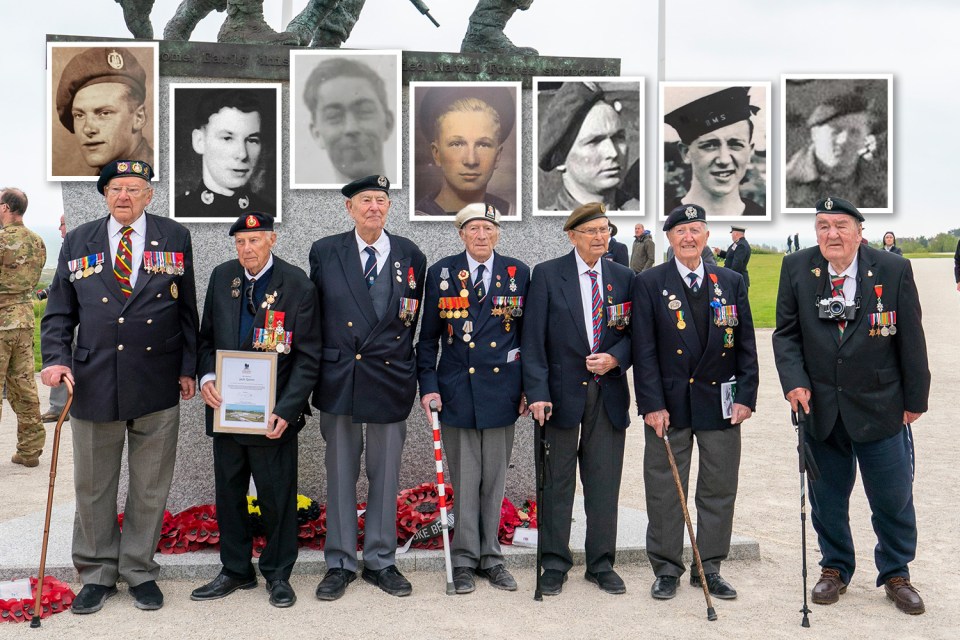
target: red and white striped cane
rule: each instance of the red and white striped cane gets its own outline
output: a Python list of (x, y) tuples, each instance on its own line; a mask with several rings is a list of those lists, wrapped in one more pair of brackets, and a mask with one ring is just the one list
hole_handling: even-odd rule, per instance
[(453, 582), (452, 560), (451, 559), (446, 497), (442, 459), (442, 450), (440, 426), (436, 400), (432, 400), (430, 404), (432, 423), (436, 469), (436, 480), (439, 502), (445, 564), (447, 585), (446, 586), (446, 595), (455, 595), (456, 591)]

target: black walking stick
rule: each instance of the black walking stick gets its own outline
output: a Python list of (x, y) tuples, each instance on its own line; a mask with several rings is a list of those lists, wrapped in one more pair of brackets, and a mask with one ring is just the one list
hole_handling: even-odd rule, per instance
[(821, 475), (805, 436), (806, 430), (806, 424), (810, 417), (810, 413), (802, 411), (802, 407), (798, 407), (800, 412), (791, 412), (792, 421), (796, 428), (798, 435), (798, 450), (800, 481), (800, 507), (802, 562), (803, 597), (802, 619), (801, 626), (806, 628), (810, 626), (808, 615), (811, 611), (808, 607), (807, 596), (807, 564), (806, 541), (806, 476), (808, 472), (812, 482), (816, 482)]
[(68, 396), (55, 428), (51, 458), (51, 466), (45, 517), (38, 579), (34, 596), (34, 611), (30, 626), (37, 629), (41, 626), (42, 603), (41, 599), (50, 526), (58, 458), (59, 444), (62, 426), (69, 413), (73, 399), (73, 385), (65, 376), (60, 383), (67, 386)]
[(666, 429), (662, 435), (671, 469), (678, 493), (680, 503), (692, 546), (693, 554), (699, 575), (707, 606), (707, 617), (709, 621), (717, 621), (717, 616), (711, 600), (706, 578), (704, 574), (701, 559), (696, 541), (696, 537), (693, 528), (675, 459), (669, 441)]
[(536, 584), (534, 597), (535, 601), (542, 601), (541, 581), (542, 569), (542, 509), (543, 491), (545, 486), (546, 468), (549, 456), (549, 444), (546, 438), (546, 423), (552, 408), (548, 405), (544, 410), (545, 419), (543, 424), (539, 426), (540, 438), (540, 447), (538, 451), (538, 460), (539, 466), (537, 475), (536, 494), (537, 525), (536, 578)]

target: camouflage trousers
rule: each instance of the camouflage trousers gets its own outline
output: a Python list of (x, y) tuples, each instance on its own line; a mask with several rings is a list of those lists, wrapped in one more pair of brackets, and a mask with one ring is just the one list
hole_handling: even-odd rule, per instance
[(34, 336), (33, 329), (22, 328), (20, 329), (0, 330), (0, 372), (3, 376), (7, 398), (18, 419), (18, 438), (17, 451), (22, 457), (29, 458), (37, 457), (41, 454), (45, 441), (45, 429), (41, 419), (34, 367), (33, 340)]

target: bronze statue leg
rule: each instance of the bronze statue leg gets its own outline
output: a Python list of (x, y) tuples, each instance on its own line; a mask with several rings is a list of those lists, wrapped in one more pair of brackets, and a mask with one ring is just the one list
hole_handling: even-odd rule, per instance
[(167, 40), (189, 40), (192, 33), (198, 23), (213, 11), (222, 12), (226, 10), (227, 0), (183, 0), (178, 7), (174, 15), (166, 25), (163, 32), (163, 38)]
[(128, 29), (135, 38), (140, 39), (153, 39), (153, 30), (150, 15), (154, 4), (154, 0), (115, 0), (121, 5), (125, 22)]
[(285, 32), (277, 33), (266, 22), (263, 17), (263, 0), (227, 0), (227, 17), (220, 29), (218, 36), (218, 42), (225, 43), (249, 43), (299, 45), (299, 38), (294, 34)]
[(315, 32), (310, 46), (316, 48), (338, 48), (347, 40), (358, 19), (366, 0), (341, 0), (338, 4), (330, 11)]
[(310, 0), (306, 7), (288, 24), (286, 32), (298, 36), (300, 46), (307, 46), (313, 41), (314, 35), (320, 26), (337, 7), (341, 0)]
[(525, 10), (531, 6), (533, 0), (479, 0), (469, 20), (467, 31), (461, 45), (461, 53), (510, 53), (528, 55), (538, 55), (537, 50), (529, 47), (521, 47), (514, 44), (503, 32), (507, 22), (518, 9)]

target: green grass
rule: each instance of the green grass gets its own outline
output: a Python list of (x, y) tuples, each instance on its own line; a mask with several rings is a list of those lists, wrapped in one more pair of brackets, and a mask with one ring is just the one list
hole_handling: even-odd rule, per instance
[(775, 328), (776, 300), (783, 254), (759, 253), (752, 253), (748, 268), (750, 279), (749, 299), (755, 328)]

